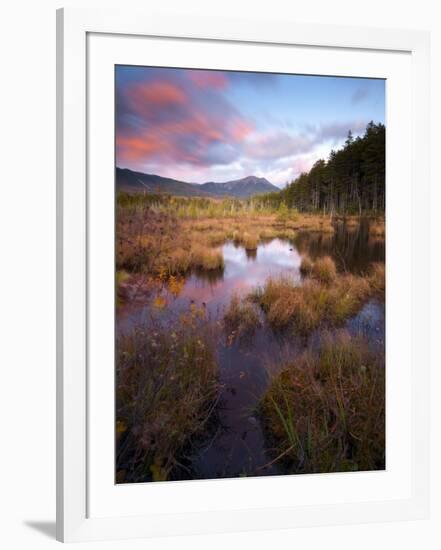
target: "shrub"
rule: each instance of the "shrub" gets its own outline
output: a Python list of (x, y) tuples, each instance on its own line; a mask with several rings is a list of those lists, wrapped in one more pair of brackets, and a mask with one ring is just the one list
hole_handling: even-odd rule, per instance
[(280, 222), (285, 222), (288, 220), (289, 216), (289, 211), (288, 207), (285, 202), (281, 202), (277, 212), (277, 217)]
[(299, 210), (298, 212), (297, 208), (292, 208), (290, 211), (290, 216), (291, 220), (295, 222), (298, 221), (299, 217)]

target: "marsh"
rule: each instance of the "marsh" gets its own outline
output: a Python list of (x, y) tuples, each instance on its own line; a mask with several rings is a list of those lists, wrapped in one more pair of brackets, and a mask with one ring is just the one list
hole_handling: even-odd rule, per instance
[[(145, 369), (144, 373), (135, 375), (136, 399), (140, 399), (140, 383), (150, 387), (153, 383), (146, 372), (155, 371), (154, 362), (162, 362), (159, 387), (164, 397), (164, 406), (158, 405), (154, 413), (158, 431), (145, 442), (145, 414), (127, 406), (127, 396), (119, 399), (118, 416), (120, 457), (118, 468), (120, 482), (174, 479), (197, 479), (284, 474), (305, 471), (305, 458), (291, 460), (288, 453), (276, 458), (293, 444), (284, 440), (283, 414), (269, 412), (274, 384), (288, 366), (304, 361), (304, 353), (320, 353), (324, 330), (328, 339), (341, 340), (341, 332), (368, 342), (369, 353), (376, 357), (377, 363), (383, 361), (385, 325), (384, 295), (367, 282), (372, 275), (372, 266), (384, 265), (385, 251), (384, 237), (372, 235), (367, 218), (352, 224), (337, 219), (324, 232), (293, 228), (305, 222), (280, 223), (276, 217), (252, 215), (246, 219), (179, 220), (183, 228), (173, 245), (187, 247), (189, 257), (193, 246), (206, 247), (221, 259), (215, 268), (186, 265), (180, 275), (175, 268), (165, 275), (158, 253), (158, 266), (154, 272), (140, 272), (133, 283), (129, 274), (120, 285), (120, 295), (125, 296), (117, 310), (118, 356), (122, 358), (117, 381), (120, 393), (128, 370)], [(268, 294), (268, 284), (289, 283), (281, 304), (286, 310), (292, 292), (301, 292), (311, 284), (319, 285), (302, 267), (305, 259), (316, 266), (325, 257), (335, 269), (333, 280), (318, 289), (321, 302), (343, 281), (351, 281), (336, 298), (338, 306), (356, 285), (361, 286), (361, 295), (341, 318), (330, 317), (331, 304), (310, 330), (299, 330), (288, 313), (284, 327), (271, 321), (271, 305), (265, 308), (256, 296)], [(143, 350), (145, 362), (139, 357), (127, 358), (134, 350), (133, 333), (139, 334), (141, 326), (144, 339), (160, 334), (161, 345), (170, 350), (180, 339), (179, 354), (191, 350), (195, 334), (205, 349), (204, 359), (193, 357), (201, 370), (210, 367), (206, 382), (207, 403), (198, 380), (198, 397), (191, 408), (191, 418), (182, 419), (190, 386), (180, 384), (167, 388), (166, 376), (176, 383), (175, 366), (169, 364), (177, 356)], [(175, 454), (172, 458), (159, 455), (160, 439), (168, 439), (176, 430), (181, 431), (172, 447)], [(334, 452), (335, 470), (357, 469), (358, 464), (347, 456), (339, 460)], [(256, 243), (251, 249), (239, 235), (254, 235)], [(328, 471), (331, 467), (327, 461), (321, 468), (315, 463), (312, 471)], [(163, 256), (168, 254), (167, 238), (162, 234)], [(377, 457), (371, 467), (381, 468), (382, 459)], [(190, 370), (195, 366), (187, 364), (181, 367)], [(169, 407), (175, 408), (176, 414), (170, 414)], [(136, 433), (143, 444), (136, 444)], [(277, 313), (279, 322), (284, 313)], [(300, 307), (297, 301), (293, 311)]]

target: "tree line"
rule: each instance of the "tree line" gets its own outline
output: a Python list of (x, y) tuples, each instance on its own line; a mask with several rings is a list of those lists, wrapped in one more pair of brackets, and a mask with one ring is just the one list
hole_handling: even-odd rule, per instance
[(337, 151), (332, 150), (327, 161), (321, 159), (316, 162), (308, 173), (303, 173), (279, 192), (270, 193), (251, 199), (271, 208), (278, 208), (283, 204), (290, 208), (294, 208), (302, 212), (320, 212), (331, 215), (338, 214), (361, 214), (385, 212), (385, 127), (382, 123), (375, 124), (372, 120), (367, 126), (364, 135), (356, 138), (349, 132), (343, 148)]

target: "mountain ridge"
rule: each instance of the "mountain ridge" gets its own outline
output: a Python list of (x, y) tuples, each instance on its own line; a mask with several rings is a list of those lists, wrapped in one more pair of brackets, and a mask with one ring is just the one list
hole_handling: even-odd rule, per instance
[(238, 197), (243, 198), (263, 193), (279, 191), (277, 187), (272, 184), (266, 179), (251, 175), (235, 180), (231, 180), (224, 182), (207, 182), (201, 185), (202, 189), (211, 193), (222, 196), (232, 194)]
[(126, 168), (122, 168), (116, 167), (116, 186), (119, 191), (125, 191), (131, 193), (141, 192), (154, 193), (166, 193), (181, 196), (222, 197), (228, 196), (238, 198), (248, 198), (259, 194), (280, 191), (280, 189), (271, 183), (265, 178), (251, 175), (243, 178), (221, 182), (206, 182), (201, 184), (191, 183), (164, 177), (154, 174), (147, 174), (140, 172), (136, 172)]

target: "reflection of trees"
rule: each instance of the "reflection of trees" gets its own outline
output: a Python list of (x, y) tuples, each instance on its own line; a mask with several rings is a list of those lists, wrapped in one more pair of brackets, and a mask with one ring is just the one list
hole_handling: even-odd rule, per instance
[(328, 234), (299, 231), (294, 240), (296, 246), (300, 254), (307, 254), (314, 260), (321, 256), (328, 255), (332, 257), (340, 269), (344, 269), (353, 272), (358, 273), (365, 272), (371, 262), (378, 261), (384, 261), (385, 257), (385, 238), (373, 237), (369, 235), (369, 225), (367, 220), (362, 220), (361, 223), (354, 226), (349, 226), (343, 221), (338, 222), (335, 227), (335, 234)]

